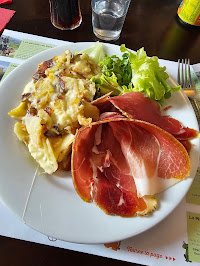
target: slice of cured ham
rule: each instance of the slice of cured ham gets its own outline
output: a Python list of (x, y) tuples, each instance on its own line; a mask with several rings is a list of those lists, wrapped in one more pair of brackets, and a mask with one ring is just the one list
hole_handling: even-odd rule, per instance
[(180, 180), (183, 179), (189, 175), (190, 167), (190, 160), (186, 150), (172, 135), (149, 123), (141, 121), (133, 121), (127, 122), (122, 120), (116, 124), (112, 122), (109, 123), (117, 140), (120, 142), (123, 153), (130, 167), (132, 176), (133, 176), (136, 184), (138, 196), (141, 197), (145, 195), (152, 195), (160, 192), (175, 184)]
[(161, 112), (161, 108), (159, 104), (155, 101), (151, 100), (150, 98), (146, 97), (142, 93), (138, 92), (130, 92), (124, 94), (120, 96), (116, 96), (109, 99), (112, 104), (123, 113), (127, 117), (148, 122), (153, 124), (159, 127), (168, 132), (174, 136), (178, 139), (189, 139), (193, 138), (197, 136), (197, 131), (193, 129), (183, 127), (183, 125), (177, 120), (169, 116), (163, 116)]
[(186, 149), (174, 137), (158, 127), (147, 122), (120, 117), (113, 113), (112, 116), (105, 115), (102, 120), (87, 127), (82, 128), (77, 132), (73, 146), (72, 157), (72, 173), (74, 185), (78, 193), (82, 199), (88, 202), (93, 201), (108, 214), (113, 214), (126, 217), (141, 214), (143, 215), (152, 211), (156, 206), (156, 200), (152, 195), (166, 189), (178, 181), (188, 176), (190, 169), (190, 160)]
[(110, 97), (111, 93), (109, 93), (102, 96), (103, 97), (98, 98), (91, 103), (98, 108), (100, 112), (101, 113), (113, 111), (117, 112), (118, 110), (110, 101)]

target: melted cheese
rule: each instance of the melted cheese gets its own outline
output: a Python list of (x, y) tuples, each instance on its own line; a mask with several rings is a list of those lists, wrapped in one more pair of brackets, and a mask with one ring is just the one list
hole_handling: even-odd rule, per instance
[[(22, 121), (16, 124), (15, 128), (15, 132), (19, 140), (23, 141), (27, 146), (32, 156), (49, 175), (56, 171), (59, 163), (65, 160), (71, 151), (71, 147), (76, 129), (83, 125), (87, 125), (91, 123), (94, 118), (98, 119), (98, 112), (96, 107), (92, 107), (84, 103), (90, 103), (93, 99), (96, 92), (95, 84), (89, 80), (92, 76), (100, 74), (99, 68), (96, 64), (88, 55), (84, 54), (72, 56), (71, 52), (68, 50), (59, 56), (52, 58), (45, 70), (45, 62), (39, 65), (37, 74), (39, 78), (31, 80), (25, 87), (22, 96), (22, 100), (19, 106), (9, 112), (9, 115)], [(90, 110), (91, 115), (87, 115)], [(41, 68), (43, 72), (41, 73)]]

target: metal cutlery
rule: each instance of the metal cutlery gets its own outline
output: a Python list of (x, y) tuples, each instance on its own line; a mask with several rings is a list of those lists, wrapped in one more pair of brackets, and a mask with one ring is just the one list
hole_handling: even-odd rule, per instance
[(190, 59), (179, 59), (178, 62), (178, 79), (177, 77), (178, 82), (181, 86), (185, 93), (188, 97), (190, 99), (191, 103), (195, 109), (198, 116), (198, 119), (200, 119), (200, 106), (197, 100), (198, 98), (200, 101), (200, 98), (192, 82), (190, 66)]

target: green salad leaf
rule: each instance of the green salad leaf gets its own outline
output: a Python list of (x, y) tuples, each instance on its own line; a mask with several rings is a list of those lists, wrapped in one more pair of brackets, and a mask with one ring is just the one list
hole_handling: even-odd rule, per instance
[(127, 89), (131, 81), (132, 75), (131, 65), (129, 60), (129, 56), (127, 53), (123, 53), (122, 58), (120, 58), (115, 55), (111, 56), (105, 55), (104, 59), (99, 62), (99, 66), (101, 67), (102, 71), (102, 75), (99, 77), (93, 77), (91, 80), (95, 82), (97, 90), (97, 97), (110, 92), (112, 91), (112, 96), (115, 96), (124, 93), (124, 89), (128, 90)]
[(146, 53), (143, 48), (139, 49), (136, 54), (133, 53), (126, 48), (123, 44), (120, 49), (123, 52), (128, 52), (132, 70), (132, 77), (131, 81), (133, 88), (134, 86), (134, 91), (138, 91), (143, 93), (152, 99), (158, 101), (161, 105), (165, 100), (171, 96), (171, 90), (176, 91), (180, 90), (180, 86), (175, 87), (171, 87), (166, 81), (169, 77), (166, 71), (166, 67), (159, 67), (158, 57), (155, 56), (148, 58)]
[(105, 56), (104, 58), (99, 64), (102, 69), (103, 74), (107, 76), (112, 76), (113, 72), (117, 78), (118, 84), (121, 86), (125, 85), (128, 86), (131, 80), (132, 75), (131, 66), (129, 59), (129, 55), (126, 53), (125, 52), (122, 56), (122, 59), (121, 59), (115, 55), (114, 55), (110, 57), (106, 55)]
[(114, 96), (133, 91), (137, 91), (142, 93), (163, 105), (164, 100), (171, 96), (171, 91), (180, 91), (180, 86), (175, 87), (171, 87), (167, 82), (169, 76), (166, 71), (166, 67), (160, 67), (157, 56), (148, 57), (143, 47), (134, 53), (127, 49), (123, 43), (120, 48), (122, 54), (121, 58), (115, 55), (109, 56), (104, 53), (103, 47), (101, 43), (97, 42), (91, 47), (82, 51), (82, 53), (86, 53), (97, 62), (102, 71), (101, 77), (93, 77), (92, 80), (95, 84), (97, 89), (96, 98), (108, 93), (111, 92), (111, 95)]
[(99, 77), (101, 78), (95, 77), (94, 76), (91, 80), (94, 82), (95, 82), (96, 87), (98, 96), (96, 95), (97, 97), (101, 97), (100, 96), (111, 92), (112, 90), (112, 96), (116, 96), (122, 93), (123, 91), (122, 87), (118, 84), (117, 76), (116, 76), (113, 72), (111, 76), (107, 76), (103, 74)]
[(81, 51), (80, 53), (85, 53), (89, 55), (97, 64), (104, 58), (105, 54), (102, 43), (98, 42), (97, 41), (94, 45), (88, 48)]

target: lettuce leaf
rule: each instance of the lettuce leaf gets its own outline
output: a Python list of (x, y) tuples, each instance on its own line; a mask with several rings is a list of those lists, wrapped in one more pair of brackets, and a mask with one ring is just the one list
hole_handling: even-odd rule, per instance
[(148, 58), (146, 53), (143, 48), (139, 49), (136, 54), (133, 53), (126, 48), (124, 44), (120, 47), (121, 52), (125, 52), (129, 54), (129, 58), (132, 70), (132, 75), (131, 84), (134, 89), (134, 91), (138, 91), (143, 93), (152, 99), (157, 101), (161, 104), (163, 104), (164, 100), (171, 96), (171, 90), (176, 91), (180, 90), (180, 86), (175, 87), (171, 87), (166, 81), (169, 77), (166, 71), (166, 67), (159, 67), (158, 57), (154, 56), (150, 58)]
[(123, 93), (123, 89), (118, 83), (117, 77), (114, 72), (111, 76), (106, 76), (108, 75), (103, 74), (98, 78), (99, 77), (94, 77), (91, 79), (94, 83), (95, 82), (97, 92), (95, 96), (95, 98), (97, 98), (105, 94), (112, 92), (111, 94), (112, 96), (116, 96)]
[(88, 48), (83, 50), (80, 52), (78, 53), (85, 53), (89, 55), (97, 64), (105, 57), (105, 54), (102, 43), (98, 42), (97, 41), (94, 45)]
[(125, 91), (130, 91), (128, 87), (131, 81), (132, 75), (132, 71), (128, 53), (124, 53), (121, 58), (120, 58), (115, 55), (110, 56), (106, 55), (105, 56), (99, 63), (99, 67), (100, 66), (102, 71), (102, 75), (99, 77), (93, 77), (91, 81), (95, 82), (97, 91), (96, 96), (96, 98), (102, 96), (102, 95), (107, 93), (112, 92), (111, 95), (114, 96), (125, 93)]
[(131, 66), (129, 59), (129, 55), (126, 53), (124, 53), (121, 59), (115, 55), (114, 55), (110, 57), (106, 55), (105, 56), (104, 58), (99, 64), (102, 69), (102, 73), (108, 77), (112, 77), (113, 73), (114, 73), (117, 78), (117, 83), (118, 81), (119, 86), (124, 86), (122, 85), (128, 86), (130, 82), (132, 77), (132, 73)]
[(102, 43), (96, 42), (94, 45), (80, 52), (83, 53), (87, 53), (90, 57), (94, 59), (97, 64), (101, 67), (102, 73), (100, 77), (93, 77), (91, 81), (95, 82), (97, 92), (95, 98), (99, 97), (112, 91), (112, 96), (120, 95), (121, 94), (132, 91), (137, 91), (142, 93), (163, 105), (164, 100), (171, 96), (171, 91), (179, 91), (181, 87), (180, 86), (172, 87), (166, 82), (169, 77), (166, 71), (166, 67), (160, 67), (157, 56), (148, 57), (143, 47), (134, 53), (127, 49), (123, 43), (120, 48), (122, 54), (121, 59), (115, 55), (109, 56), (105, 54)]

